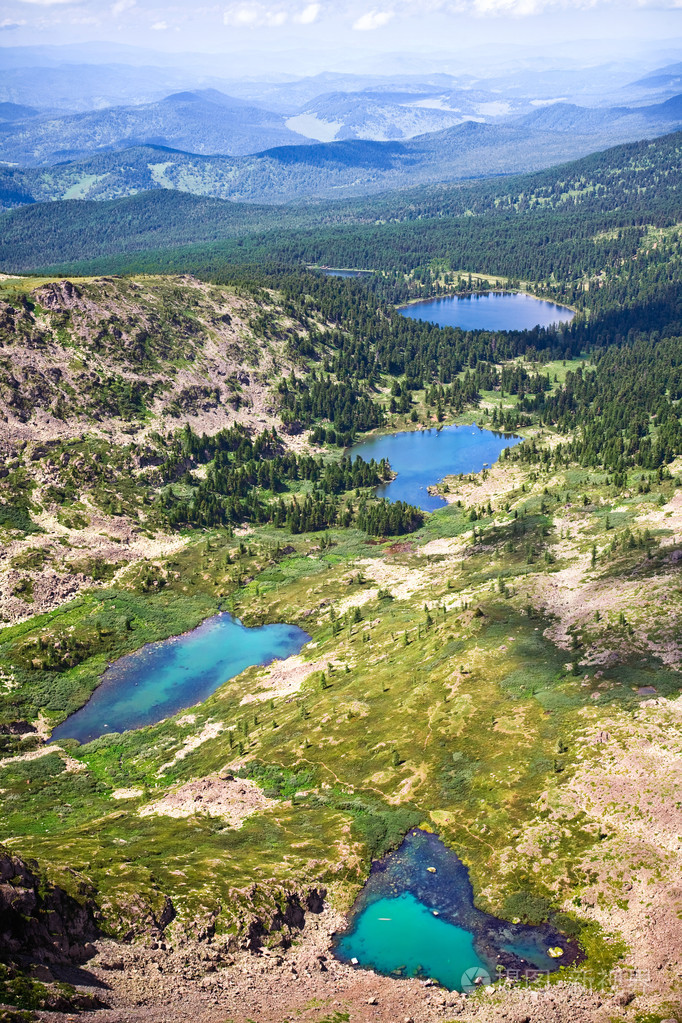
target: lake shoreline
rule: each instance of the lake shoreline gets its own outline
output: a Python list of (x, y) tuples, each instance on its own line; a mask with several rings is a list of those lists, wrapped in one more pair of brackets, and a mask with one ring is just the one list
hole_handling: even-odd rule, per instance
[(313, 638), (298, 626), (284, 623), (247, 627), (228, 611), (220, 611), (204, 620), (192, 630), (145, 644), (108, 665), (87, 701), (52, 730), (50, 742), (71, 738), (86, 743), (106, 735), (149, 727), (205, 701), (221, 686), (252, 666), (264, 667), (299, 653)]
[(573, 321), (577, 313), (570, 307), (525, 291), (493, 288), (488, 291), (446, 294), (421, 298), (394, 308), (404, 318), (433, 324), (442, 329), (458, 329), (465, 333), (526, 332), (557, 329)]
[(374, 495), (392, 502), (403, 501), (425, 512), (433, 512), (447, 505), (446, 499), (438, 492), (433, 490), (447, 475), (478, 473), (497, 462), (503, 451), (523, 441), (519, 434), (510, 434), (472, 424), (468, 426), (438, 424), (421, 429), (390, 432), (364, 440), (350, 449), (350, 457), (362, 457), (365, 461), (387, 459), (395, 475), (394, 479), (375, 488)]
[(523, 295), (537, 301), (550, 303), (560, 308), (568, 310), (577, 316), (578, 309), (564, 302), (560, 302), (550, 296), (536, 295), (521, 288), (517, 289), (505, 287), (494, 287), (486, 290), (468, 292), (456, 291), (434, 296), (411, 299), (394, 307), (398, 311), (433, 302), (440, 299), (466, 299), (487, 296), (492, 294), (507, 295)]

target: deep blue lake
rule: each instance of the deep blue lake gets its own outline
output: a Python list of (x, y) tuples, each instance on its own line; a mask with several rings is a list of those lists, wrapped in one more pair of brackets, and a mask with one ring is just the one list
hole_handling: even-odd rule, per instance
[(153, 724), (207, 698), (223, 683), (253, 665), (261, 665), (298, 653), (311, 637), (298, 627), (282, 623), (248, 629), (225, 612), (208, 619), (189, 633), (145, 646), (133, 653), (122, 657), (107, 669), (100, 684), (86, 704), (53, 731), (51, 739), (76, 738), (83, 744), (109, 732), (120, 732)]
[(432, 299), (416, 303), (398, 310), (405, 317), (431, 322), (443, 327), (458, 327), (464, 330), (520, 330), (531, 329), (537, 326), (547, 327), (553, 324), (570, 322), (575, 314), (571, 309), (521, 293), (490, 292), (486, 294), (466, 296), (450, 296)]
[[(450, 990), (472, 990), (479, 983), (487, 984), (506, 974), (533, 977), (576, 961), (581, 956), (578, 948), (549, 925), (533, 926), (507, 923), (475, 908), (473, 891), (466, 865), (434, 835), (416, 830), (409, 833), (398, 850), (373, 864), (369, 879), (350, 912), (347, 931), (334, 935), (334, 953), (341, 960), (388, 975), (431, 977)], [(549, 948), (560, 948), (563, 954), (557, 959), (549, 955)]]
[(377, 488), (376, 494), (393, 502), (401, 500), (427, 511), (433, 511), (448, 503), (441, 497), (428, 494), (427, 487), (435, 484), (448, 474), (480, 472), (486, 465), (492, 465), (503, 450), (520, 442), (522, 438), (497, 433), (472, 426), (454, 426), (402, 432), (377, 437), (354, 446), (351, 450), (352, 457), (360, 455), (364, 460), (387, 458), (397, 475), (395, 479)]

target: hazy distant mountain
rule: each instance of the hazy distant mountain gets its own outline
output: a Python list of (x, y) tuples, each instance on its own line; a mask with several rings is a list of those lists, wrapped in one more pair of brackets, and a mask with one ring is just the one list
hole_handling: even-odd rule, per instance
[(137, 147), (121, 152), (100, 153), (90, 159), (46, 168), (0, 170), (0, 199), (6, 208), (31, 202), (66, 198), (111, 199), (151, 189), (163, 188), (250, 203), (279, 203), (314, 198), (342, 198), (374, 193), (391, 188), (402, 188), (421, 183), (445, 181), (541, 169), (559, 161), (587, 154), (599, 148), (594, 135), (582, 136), (567, 132), (531, 130), (523, 125), (487, 125), (469, 121), (441, 132), (428, 134), (410, 140), (381, 142), (360, 140), (282, 147), (239, 158), (189, 154), (161, 147)]
[(682, 122), (682, 94), (664, 102), (642, 107), (587, 108), (565, 103), (558, 103), (542, 107), (525, 116), (518, 122), (533, 130), (550, 131), (564, 133), (577, 133), (581, 135), (598, 135), (606, 141), (618, 142), (659, 135), (676, 129)]
[(334, 95), (347, 95), (372, 94), (386, 98), (388, 94), (398, 94), (415, 97), (432, 96), (471, 86), (474, 81), (469, 75), (455, 75), (441, 73), (396, 75), (335, 73), (328, 72), (292, 81), (272, 82), (247, 80), (230, 82), (226, 91), (233, 95), (265, 107), (292, 115), (303, 111), (306, 105), (319, 98)]
[(40, 111), (35, 108), (11, 102), (0, 102), (0, 122), (15, 122), (32, 118), (40, 115)]
[(472, 90), (434, 88), (422, 85), (413, 91), (387, 90), (356, 93), (341, 92), (322, 95), (310, 102), (296, 115), (287, 119), (287, 125), (292, 129), (322, 141), (326, 141), (360, 138), (378, 140), (390, 140), (408, 138), (454, 126), (466, 120), (494, 121), (531, 108), (528, 101), (508, 101), (501, 95)]
[(86, 156), (98, 151), (148, 143), (173, 147), (201, 154), (217, 153), (231, 155), (247, 154), (275, 146), (304, 142), (303, 138), (287, 128), (281, 115), (263, 110), (213, 90), (174, 94), (157, 103), (128, 107), (117, 107), (37, 121), (33, 120), (17, 122), (0, 137), (0, 160), (26, 165), (51, 164)]
[[(0, 168), (0, 204), (6, 208), (37, 201), (61, 199), (112, 199), (147, 190), (162, 188), (242, 202), (276, 204), (315, 198), (340, 198), (371, 194), (393, 188), (542, 169), (560, 161), (576, 158), (613, 144), (659, 136), (682, 127), (682, 95), (649, 107), (592, 109), (562, 103), (540, 107), (525, 116), (502, 123), (489, 124), (468, 120), (443, 130), (402, 140), (380, 141), (355, 139), (313, 144), (279, 126), (277, 132), (292, 135), (297, 143), (233, 157), (186, 152), (163, 145), (133, 145), (121, 151), (106, 147), (115, 134), (95, 137), (101, 151), (87, 158), (41, 168)], [(157, 125), (184, 130), (183, 143), (188, 148), (199, 141), (210, 150), (229, 139), (232, 147), (273, 130), (272, 115), (220, 94), (208, 93), (171, 96), (164, 103), (152, 105)], [(38, 137), (44, 128), (65, 121), (83, 131), (82, 121), (92, 125), (93, 114), (53, 121), (23, 122), (21, 130)], [(16, 135), (11, 124), (0, 135), (0, 152), (10, 153)], [(104, 122), (121, 130), (121, 109), (101, 112)], [(262, 121), (254, 126), (255, 115)]]
[(682, 63), (675, 63), (659, 69), (639, 79), (632, 84), (643, 89), (651, 89), (666, 90), (670, 89), (678, 91), (682, 86)]

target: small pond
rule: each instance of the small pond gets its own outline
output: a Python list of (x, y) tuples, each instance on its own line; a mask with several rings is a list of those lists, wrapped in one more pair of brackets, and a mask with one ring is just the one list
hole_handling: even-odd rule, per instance
[(353, 457), (360, 455), (365, 461), (387, 458), (397, 475), (395, 479), (377, 488), (376, 495), (393, 502), (401, 500), (427, 511), (434, 511), (447, 503), (442, 497), (428, 493), (427, 487), (435, 484), (448, 474), (469, 473), (478, 472), (495, 462), (503, 450), (520, 442), (522, 438), (498, 433), (472, 426), (454, 426), (402, 432), (380, 436), (355, 445), (350, 452)]
[(87, 703), (53, 731), (51, 739), (76, 738), (83, 744), (109, 732), (120, 732), (153, 724), (207, 698), (222, 684), (252, 665), (262, 665), (298, 653), (311, 637), (298, 627), (285, 624), (248, 628), (225, 612), (206, 620), (190, 633), (147, 645), (135, 652), (120, 658), (107, 669), (100, 684)]
[(490, 292), (485, 294), (464, 296), (448, 296), (418, 302), (397, 310), (405, 317), (431, 322), (443, 327), (458, 327), (464, 330), (521, 330), (532, 329), (537, 326), (548, 327), (554, 324), (570, 322), (575, 314), (570, 308), (536, 298), (525, 293)]
[[(334, 937), (334, 953), (340, 960), (387, 975), (432, 978), (450, 990), (467, 991), (505, 976), (533, 977), (577, 961), (581, 955), (577, 947), (549, 925), (533, 926), (504, 922), (474, 907), (473, 891), (466, 866), (435, 835), (416, 830), (409, 833), (398, 850), (373, 865), (369, 879), (351, 911), (347, 930)], [(549, 955), (549, 949), (561, 949), (563, 953), (558, 959)]]

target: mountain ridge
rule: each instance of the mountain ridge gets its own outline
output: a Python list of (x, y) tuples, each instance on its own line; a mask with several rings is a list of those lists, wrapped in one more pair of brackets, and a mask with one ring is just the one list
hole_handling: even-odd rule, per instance
[[(469, 120), (434, 133), (426, 133), (410, 139), (379, 142), (359, 138), (319, 144), (300, 137), (294, 145), (279, 146), (239, 157), (191, 152), (156, 142), (99, 152), (83, 160), (65, 161), (41, 168), (0, 167), (0, 202), (6, 209), (29, 202), (62, 199), (112, 199), (160, 187), (239, 202), (272, 205), (323, 199), (348, 199), (411, 186), (536, 171), (616, 145), (649, 137), (660, 137), (682, 125), (682, 96), (633, 114), (631, 110), (614, 122), (611, 110), (595, 111), (570, 105), (545, 107), (520, 120), (487, 125)], [(178, 100), (186, 108), (195, 101)]]

